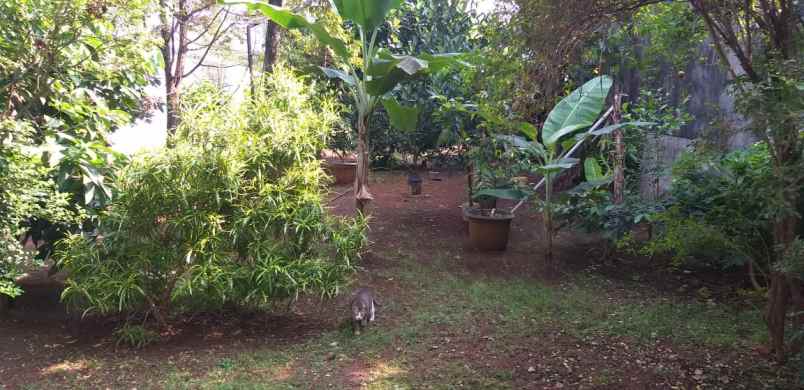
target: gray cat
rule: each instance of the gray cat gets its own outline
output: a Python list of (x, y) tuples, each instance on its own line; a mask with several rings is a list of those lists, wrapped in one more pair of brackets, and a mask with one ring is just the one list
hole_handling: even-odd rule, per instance
[(366, 327), (369, 323), (374, 321), (375, 317), (375, 307), (380, 305), (371, 289), (365, 288), (359, 288), (354, 293), (351, 303), (352, 325), (355, 334), (359, 335), (362, 329)]

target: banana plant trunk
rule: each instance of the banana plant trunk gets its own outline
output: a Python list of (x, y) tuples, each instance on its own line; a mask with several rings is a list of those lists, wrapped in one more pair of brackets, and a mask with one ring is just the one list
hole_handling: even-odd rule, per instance
[(547, 173), (545, 176), (545, 199), (543, 215), (544, 229), (547, 240), (547, 250), (545, 258), (548, 267), (552, 267), (553, 259), (553, 238), (554, 234), (553, 230), (552, 199), (551, 200), (553, 188), (551, 173)]
[(368, 114), (360, 113), (358, 119), (357, 128), (358, 126), (357, 155), (357, 169), (354, 187), (354, 191), (356, 203), (356, 210), (363, 214), (367, 205), (373, 198), (368, 188), (368, 174), (369, 170), (368, 149)]

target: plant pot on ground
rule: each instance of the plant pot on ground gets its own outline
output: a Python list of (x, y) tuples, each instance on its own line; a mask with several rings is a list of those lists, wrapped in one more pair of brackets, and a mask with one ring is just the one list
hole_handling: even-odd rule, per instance
[(355, 180), (356, 175), (357, 163), (353, 161), (342, 161), (327, 161), (325, 165), (325, 170), (335, 179), (333, 184), (337, 185), (352, 184)]
[(421, 177), (418, 173), (414, 172), (409, 172), (407, 181), (411, 191), (411, 195), (417, 195), (421, 194), (422, 190), (422, 181), (423, 181)]
[(512, 213), (496, 209), (488, 210), (473, 208), (467, 208), (465, 214), (468, 219), (469, 225), (469, 234), (470, 244), (475, 248), (482, 251), (505, 251), (509, 240), (511, 220), (515, 217)]

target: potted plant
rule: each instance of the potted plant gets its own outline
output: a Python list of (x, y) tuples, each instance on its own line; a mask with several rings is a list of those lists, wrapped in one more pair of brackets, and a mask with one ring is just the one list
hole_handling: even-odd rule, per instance
[(341, 160), (327, 160), (326, 162), (325, 169), (334, 179), (333, 185), (341, 185), (350, 184), (355, 181), (357, 164), (355, 161)]
[(331, 152), (324, 156), (324, 169), (334, 180), (333, 185), (342, 185), (354, 183), (356, 175), (357, 162), (350, 151), (354, 150), (355, 143), (351, 129), (345, 126), (341, 126), (334, 130), (329, 140), (328, 148)]
[(471, 245), (479, 250), (490, 251), (501, 251), (506, 249), (510, 233), (510, 225), (514, 215), (508, 210), (497, 207), (498, 199), (520, 200), (528, 195), (517, 176), (521, 168), (517, 149), (496, 138), (489, 137), (483, 139), (470, 153), (471, 158), (477, 180), (470, 186), (470, 203), (464, 209), (464, 216), (469, 226), (469, 236)]
[[(541, 176), (541, 180), (532, 190), (533, 194), (544, 184), (544, 198), (536, 198), (536, 206), (541, 212), (547, 247), (545, 258), (548, 264), (552, 263), (553, 251), (553, 242), (558, 230), (555, 218), (559, 205), (555, 202), (553, 185), (562, 172), (578, 164), (581, 160), (571, 156), (585, 140), (595, 137), (605, 135), (627, 126), (637, 127), (652, 124), (644, 122), (621, 122), (597, 129), (598, 125), (602, 124), (608, 113), (599, 118), (614, 80), (607, 76), (599, 76), (589, 81), (561, 100), (551, 111), (539, 132), (534, 126), (524, 123), (517, 124), (525, 138), (512, 136), (510, 141), (521, 150), (526, 164), (530, 165), (530, 171)], [(604, 178), (594, 160), (586, 160), (586, 177), (589, 182), (595, 184)], [(512, 211), (516, 210), (524, 202), (524, 198)]]

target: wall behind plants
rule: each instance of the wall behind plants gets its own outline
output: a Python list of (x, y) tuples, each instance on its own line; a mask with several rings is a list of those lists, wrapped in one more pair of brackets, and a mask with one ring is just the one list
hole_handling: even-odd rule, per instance
[(326, 179), (317, 156), (326, 143), (331, 123), (339, 119), (336, 102), (318, 98), (317, 87), (278, 67), (250, 101), (235, 110), (212, 85), (203, 85), (189, 95), (185, 118), (171, 148), (136, 157), (115, 182), (119, 195), (100, 218), (102, 241), (96, 242), (75, 234), (64, 241), (58, 256), (70, 275), (63, 298), (75, 308), (97, 313), (139, 313), (165, 324), (172, 312), (217, 309), (227, 305), (262, 305), (294, 297), (301, 292), (314, 292), (324, 295), (334, 294), (352, 273), (364, 241), (365, 220), (329, 217), (323, 208)]
[[(726, 131), (726, 129), (738, 129), (745, 126), (745, 120), (736, 112), (733, 94), (729, 90), (730, 77), (728, 71), (724, 69), (709, 42), (705, 42), (696, 48), (693, 58), (679, 70), (666, 64), (661, 67), (655, 76), (660, 82), (660, 88), (666, 92), (669, 104), (685, 109), (692, 117), (691, 121), (672, 135), (690, 139), (705, 137), (727, 149), (738, 149), (749, 145), (756, 140), (747, 133)], [(630, 68), (622, 74), (621, 79), (625, 84), (623, 90), (632, 91), (631, 96), (639, 97), (639, 88), (645, 84), (646, 75), (637, 68)]]
[(609, 68), (622, 84), (623, 90), (631, 101), (638, 100), (644, 91), (662, 92), (666, 104), (682, 109), (691, 115), (691, 120), (670, 135), (691, 139), (702, 137), (709, 143), (722, 149), (744, 148), (756, 139), (736, 130), (746, 127), (745, 121), (736, 111), (733, 93), (729, 89), (732, 70), (726, 69), (716, 52), (701, 20), (685, 2), (648, 5), (612, 27), (608, 33), (601, 36), (600, 48), (593, 47), (587, 57), (590, 66), (599, 61), (604, 69)]

